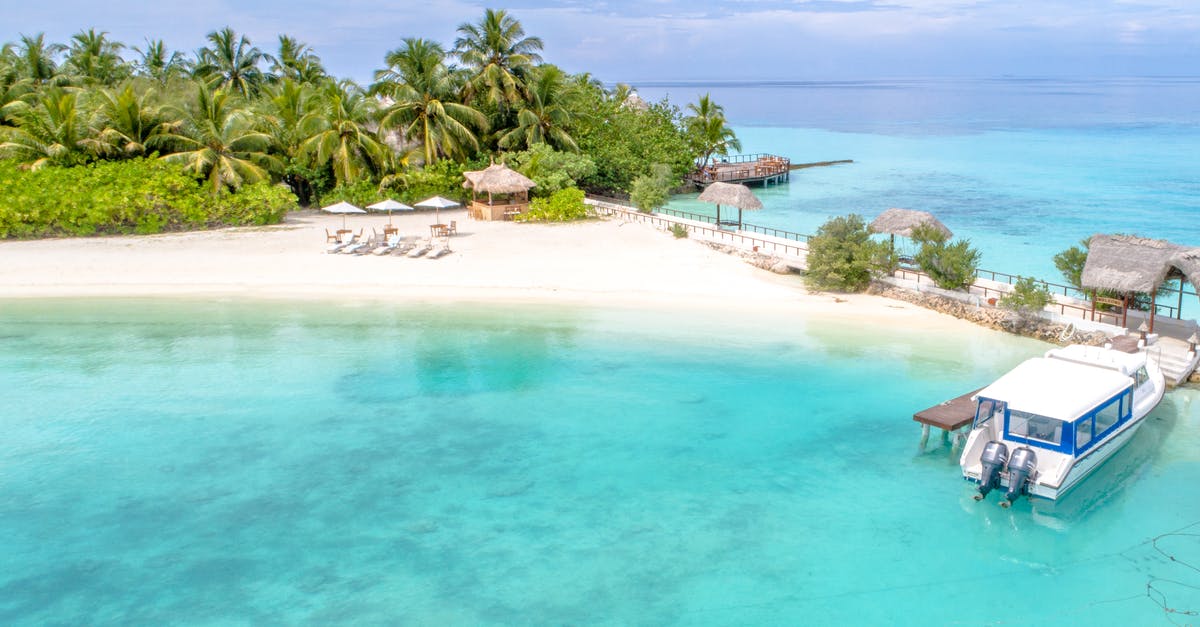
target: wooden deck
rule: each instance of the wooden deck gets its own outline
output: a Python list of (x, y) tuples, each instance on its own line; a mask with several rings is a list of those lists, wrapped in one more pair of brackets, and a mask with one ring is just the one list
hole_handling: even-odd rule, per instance
[(717, 181), (731, 183), (769, 185), (788, 181), (791, 169), (791, 162), (789, 158), (768, 154), (753, 154), (723, 157), (689, 175), (689, 180), (698, 185), (704, 186)]
[(955, 431), (972, 423), (975, 415), (975, 403), (970, 399), (984, 388), (979, 388), (973, 391), (918, 412), (914, 414), (913, 419), (921, 424), (942, 429), (946, 431)]

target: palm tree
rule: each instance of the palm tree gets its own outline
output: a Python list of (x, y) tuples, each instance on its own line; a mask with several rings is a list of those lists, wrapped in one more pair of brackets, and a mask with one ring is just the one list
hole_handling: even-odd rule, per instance
[(209, 83), (210, 87), (216, 87), (237, 92), (246, 98), (255, 93), (267, 78), (258, 65), (268, 58), (261, 50), (253, 46), (245, 34), (239, 37), (232, 28), (227, 27), (221, 30), (209, 33), (207, 38), (211, 45), (197, 50), (197, 59), (193, 74)]
[(499, 146), (506, 148), (529, 147), (538, 143), (546, 143), (561, 150), (578, 151), (578, 145), (564, 128), (569, 125), (571, 117), (567, 109), (559, 103), (560, 95), (564, 93), (566, 80), (565, 75), (560, 69), (552, 65), (545, 65), (539, 67), (533, 74), (528, 86), (529, 98), (518, 114), (516, 127), (501, 136)]
[(188, 70), (188, 64), (183, 54), (178, 51), (169, 52), (162, 39), (148, 40), (145, 49), (133, 48), (141, 56), (138, 65), (139, 73), (154, 80), (163, 85), (178, 77), (182, 76)]
[(20, 60), (13, 45), (5, 42), (0, 48), (0, 126), (13, 126), (17, 123), (11, 116), (18, 107), (18, 103), (28, 102), (33, 93), (32, 81), (22, 76), (19, 65)]
[(541, 61), (542, 40), (537, 37), (526, 37), (522, 25), (503, 10), (487, 9), (482, 20), (478, 24), (462, 23), (457, 30), (460, 35), (455, 41), (455, 52), (464, 66), (474, 73), (469, 87), (472, 94), (482, 94), (485, 101), (496, 104), (502, 112), (509, 105), (520, 99), (525, 80), (535, 64)]
[(302, 205), (307, 205), (314, 194), (312, 179), (314, 174), (311, 168), (311, 157), (303, 153), (302, 144), (306, 138), (301, 127), (305, 118), (314, 111), (318, 102), (311, 85), (299, 83), (290, 78), (285, 78), (277, 84), (264, 89), (264, 97), (260, 102), (260, 119), (261, 129), (272, 137), (273, 143), (284, 163), (282, 179), (298, 197)]
[(326, 77), (324, 68), (319, 58), (309, 46), (288, 35), (279, 35), (279, 54), (272, 58), (271, 72), (277, 79), (290, 79), (300, 83), (315, 83)]
[(125, 48), (124, 44), (110, 40), (106, 31), (97, 32), (94, 28), (74, 34), (72, 38), (65, 65), (69, 72), (80, 78), (85, 83), (110, 85), (128, 76), (130, 72), (125, 62), (119, 55), (120, 51)]
[(98, 93), (99, 107), (97, 111), (97, 122), (101, 130), (97, 138), (107, 147), (106, 153), (128, 157), (143, 156), (163, 143), (167, 135), (178, 129), (180, 120), (167, 114), (164, 109), (155, 103), (156, 95), (152, 87), (138, 94), (130, 84), (119, 90), (103, 90)]
[(168, 161), (183, 164), (187, 172), (208, 181), (214, 195), (226, 188), (236, 189), (243, 184), (270, 180), (270, 171), (282, 168), (279, 160), (268, 153), (271, 143), (269, 136), (252, 128), (251, 121), (246, 112), (233, 106), (229, 92), (219, 88), (211, 92), (203, 85), (197, 85), (195, 99), (187, 111), (182, 112), (183, 122), (181, 130), (164, 135), (164, 140), (175, 144), (179, 151), (161, 158)]
[(715, 154), (727, 155), (730, 150), (741, 151), (741, 145), (733, 131), (727, 124), (723, 108), (712, 101), (709, 95), (705, 93), (696, 104), (688, 104), (688, 110), (694, 114), (686, 119), (687, 129), (694, 148), (702, 156), (701, 168), (706, 167), (710, 158)]
[(37, 84), (41, 85), (59, 81), (59, 72), (54, 57), (66, 49), (62, 44), (46, 44), (43, 32), (35, 36), (21, 35), (20, 47), (18, 53), (18, 66), (21, 70), (22, 75)]
[(301, 144), (304, 152), (312, 156), (319, 165), (331, 163), (337, 184), (348, 184), (360, 180), (365, 173), (378, 173), (388, 160), (389, 149), (367, 126), (373, 116), (372, 101), (353, 82), (345, 81), (340, 83), (329, 83), (320, 91), (316, 108), (301, 121), (301, 127), (308, 138)]
[(85, 115), (79, 104), (77, 92), (56, 87), (51, 87), (44, 90), (37, 98), (34, 104), (20, 102), (13, 109), (12, 118), (16, 121), (17, 127), (0, 129), (0, 158), (12, 158), (23, 162), (34, 170), (49, 165), (69, 166), (84, 163), (88, 160), (95, 146)]
[(393, 102), (385, 111), (380, 123), (382, 129), (400, 129), (405, 138), (414, 139), (424, 147), (424, 163), (433, 164), (439, 156), (464, 157), (478, 151), (479, 147), (476, 130), (487, 129), (487, 118), (476, 109), (455, 100), (460, 85), (455, 75), (445, 65), (445, 51), (435, 42), (418, 38), (404, 39), (402, 47), (387, 54), (385, 58), (389, 68), (377, 72), (372, 91), (390, 98)]

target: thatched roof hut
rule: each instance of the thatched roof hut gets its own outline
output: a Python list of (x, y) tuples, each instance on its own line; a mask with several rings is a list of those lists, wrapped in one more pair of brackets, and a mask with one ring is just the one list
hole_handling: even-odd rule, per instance
[(712, 203), (717, 205), (716, 216), (717, 224), (721, 226), (720, 211), (721, 204), (738, 208), (738, 220), (735, 224), (729, 221), (728, 225), (736, 224), (740, 228), (742, 224), (742, 210), (760, 210), (763, 206), (761, 202), (746, 185), (733, 183), (713, 182), (699, 195), (698, 200)]
[(953, 233), (931, 213), (923, 211), (898, 208), (890, 208), (883, 212), (869, 224), (869, 228), (874, 232), (901, 236), (911, 238), (913, 233), (913, 229), (920, 225), (925, 224), (929, 225), (941, 232), (948, 238), (952, 237)]
[(1181, 275), (1200, 288), (1200, 249), (1189, 249), (1164, 240), (1157, 240), (1126, 235), (1095, 235), (1090, 240), (1087, 258), (1081, 277), (1081, 285), (1086, 289), (1112, 290), (1121, 293), (1153, 293), (1168, 277)]
[(502, 164), (493, 164), (484, 170), (467, 172), (463, 173), (465, 180), (462, 186), (477, 192), (504, 194), (524, 193), (536, 185), (532, 180)]

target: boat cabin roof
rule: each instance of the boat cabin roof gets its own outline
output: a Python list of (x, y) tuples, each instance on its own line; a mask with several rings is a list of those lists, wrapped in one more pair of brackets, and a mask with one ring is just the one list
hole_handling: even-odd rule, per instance
[(1051, 357), (1040, 357), (1025, 361), (977, 394), (981, 397), (1006, 402), (1010, 410), (1018, 410), (1069, 422), (1133, 385), (1132, 378), (1114, 369)]

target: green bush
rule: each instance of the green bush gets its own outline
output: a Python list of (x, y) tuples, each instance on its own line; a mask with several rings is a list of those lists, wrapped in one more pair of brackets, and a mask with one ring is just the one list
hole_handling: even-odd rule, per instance
[(670, 167), (664, 164), (654, 164), (648, 174), (640, 176), (633, 181), (630, 194), (631, 201), (644, 213), (650, 213), (666, 205), (669, 198), (671, 185), (671, 172)]
[(381, 192), (378, 185), (368, 179), (351, 184), (345, 184), (339, 185), (321, 195), (319, 203), (320, 206), (328, 206), (341, 201), (347, 202), (363, 209), (369, 205), (384, 200), (387, 196), (386, 192)]
[(1031, 277), (1018, 277), (1012, 292), (1006, 295), (1001, 300), (999, 304), (1003, 307), (1024, 315), (1034, 314), (1040, 311), (1053, 301), (1046, 284)]
[(689, 238), (689, 233), (687, 229), (683, 224), (679, 223), (675, 223), (670, 230), (673, 236), (677, 239)]
[(182, 171), (179, 166), (151, 158), (96, 163), (70, 168), (47, 167), (32, 171), (20, 169), (14, 161), (0, 160), (0, 238), (19, 238), (137, 233), (143, 234), (209, 228), (232, 225), (253, 225), (278, 223), (288, 211), (296, 207), (296, 198), (286, 187), (264, 183), (245, 186), (237, 192), (223, 192), (214, 197), (204, 185)]
[(578, 182), (594, 174), (597, 166), (590, 158), (582, 154), (558, 151), (544, 143), (538, 143), (524, 151), (505, 154), (505, 160), (511, 168), (525, 175), (537, 184), (530, 192), (537, 197), (548, 197), (560, 190), (578, 186)]
[(515, 216), (515, 220), (523, 222), (564, 222), (585, 219), (592, 216), (590, 208), (584, 201), (584, 191), (574, 188), (568, 188), (559, 191), (548, 198), (537, 198), (531, 204), (529, 210), (522, 214)]
[(940, 288), (950, 290), (962, 290), (967, 288), (975, 281), (980, 255), (979, 251), (970, 246), (969, 240), (959, 240), (953, 243), (948, 243), (946, 235), (935, 228), (925, 225), (921, 225), (913, 230), (913, 240), (920, 244), (920, 248), (913, 260), (934, 282)]
[(1071, 247), (1053, 256), (1053, 262), (1068, 284), (1074, 287), (1078, 290), (1082, 290), (1081, 276), (1087, 257), (1090, 238), (1081, 241), (1079, 245)]
[(845, 292), (860, 292), (868, 286), (872, 277), (885, 271), (888, 245), (871, 239), (869, 230), (862, 217), (856, 214), (832, 218), (819, 227), (817, 234), (809, 239), (806, 278), (814, 288)]

